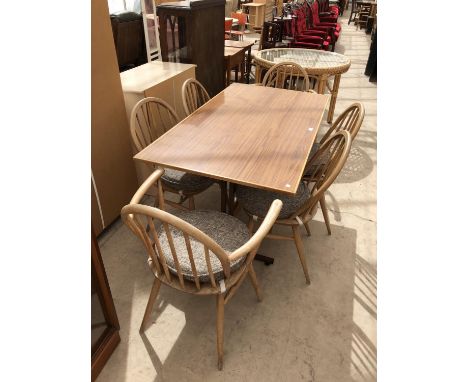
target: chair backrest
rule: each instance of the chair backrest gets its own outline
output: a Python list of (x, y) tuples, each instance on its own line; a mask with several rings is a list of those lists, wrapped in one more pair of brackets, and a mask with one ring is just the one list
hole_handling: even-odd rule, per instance
[(263, 79), (262, 86), (279, 88), (300, 91), (309, 91), (310, 85), (308, 75), (303, 67), (293, 62), (283, 62), (276, 64), (268, 70)]
[(267, 49), (274, 48), (279, 41), (281, 33), (281, 27), (277, 23), (271, 22), (264, 22), (261, 35), (261, 49)]
[(189, 115), (208, 101), (210, 97), (208, 93), (201, 83), (195, 79), (191, 78), (186, 80), (183, 85), (182, 90), (182, 97), (184, 110), (187, 115)]
[(231, 19), (227, 20), (225, 20), (225, 24), (224, 28), (225, 32), (230, 32), (232, 28), (233, 20)]
[(178, 123), (179, 119), (176, 113), (168, 103), (161, 99), (153, 97), (148, 97), (139, 101), (132, 110), (130, 118), (130, 130), (133, 144), (140, 151), (166, 132), (176, 124)]
[[(207, 289), (212, 292), (221, 288), (220, 281), (217, 282), (213, 269), (222, 267), (222, 278), (228, 286), (231, 275), (231, 261), (247, 258), (240, 269), (244, 271), (251, 262), (258, 247), (273, 225), (281, 209), (282, 203), (278, 200), (274, 201), (265, 220), (269, 218), (268, 223), (261, 227), (261, 232), (257, 231), (247, 242), (230, 254), (226, 253), (224, 249), (210, 237), (199, 229), (176, 216), (164, 211), (164, 201), (160, 179), (165, 170), (158, 169), (140, 186), (129, 205), (123, 207), (121, 215), (124, 222), (143, 243), (146, 249), (149, 265), (155, 276), (165, 283), (177, 289), (192, 293), (207, 293)], [(140, 204), (141, 200), (147, 191), (157, 183), (159, 202), (162, 209)], [(181, 268), (181, 264), (190, 264), (192, 281), (185, 278)], [(198, 257), (196, 262), (193, 254), (204, 252), (204, 260)], [(201, 273), (206, 276), (206, 271), (208, 275), (208, 281), (200, 278)]]
[(348, 131), (351, 135), (351, 140), (354, 140), (362, 124), (365, 114), (365, 110), (363, 104), (359, 102), (351, 104), (343, 113), (341, 113), (320, 141), (321, 144), (326, 141), (329, 137), (339, 131)]
[(245, 26), (247, 22), (247, 14), (243, 13), (233, 12), (231, 12), (231, 18), (234, 18), (238, 20), (238, 25), (242, 27), (242, 26), (246, 27)]
[[(316, 179), (315, 184), (309, 183), (309, 189), (312, 185), (310, 197), (296, 212), (293, 217), (298, 216), (304, 220), (310, 217), (316, 209), (317, 204), (324, 193), (334, 181), (342, 169), (348, 157), (352, 142), (350, 133), (347, 131), (339, 131), (322, 144), (318, 150), (308, 161), (306, 165), (306, 172), (312, 173), (308, 179)], [(318, 165), (315, 163), (321, 163)]]

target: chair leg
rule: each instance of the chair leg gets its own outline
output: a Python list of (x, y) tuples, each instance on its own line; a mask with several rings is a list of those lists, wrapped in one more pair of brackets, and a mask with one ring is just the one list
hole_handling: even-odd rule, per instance
[(190, 196), (188, 199), (189, 205), (189, 210), (193, 210), (195, 209), (195, 205), (194, 196)]
[(216, 302), (217, 308), (217, 319), (216, 323), (217, 329), (217, 343), (218, 365), (218, 369), (221, 370), (223, 369), (223, 360), (224, 352), (223, 348), (224, 326), (224, 298), (222, 294), (218, 294)]
[(254, 221), (252, 216), (249, 216), (249, 221), (247, 226), (250, 234), (252, 237), (253, 233), (254, 225)]
[(311, 234), (310, 228), (309, 226), (309, 222), (305, 222), (304, 225), (305, 228), (307, 232), (307, 234), (310, 238)]
[(226, 212), (227, 194), (227, 187), (226, 182), (222, 181), (218, 184), (220, 185), (221, 199), (221, 212), (227, 213)]
[(320, 204), (322, 212), (325, 222), (327, 229), (328, 234), (331, 235), (331, 230), (329, 218), (328, 211), (326, 206), (325, 197), (323, 194), (322, 197), (320, 199)]
[(251, 282), (255, 290), (257, 297), (258, 301), (261, 302), (262, 300), (262, 295), (261, 290), (256, 277), (256, 273), (255, 272), (252, 264), (250, 264), (248, 271)]
[(308, 271), (308, 269), (305, 257), (305, 253), (301, 237), (300, 238), (299, 230), (297, 226), (292, 226), (294, 238), (299, 257), (300, 260), (302, 265), (306, 280), (306, 284), (310, 284), (310, 279)]
[(140, 328), (140, 333), (142, 333), (146, 330), (148, 321), (150, 316), (153, 309), (154, 303), (159, 292), (160, 286), (161, 286), (161, 282), (159, 279), (155, 278), (150, 294), (145, 311), (142, 322)]

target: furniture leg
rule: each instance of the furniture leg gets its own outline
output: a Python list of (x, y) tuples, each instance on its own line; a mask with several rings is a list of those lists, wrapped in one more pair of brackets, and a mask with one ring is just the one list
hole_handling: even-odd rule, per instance
[(242, 84), (244, 81), (245, 69), (244, 56), (243, 54), (243, 59), (240, 65), (240, 72), (241, 76), (240, 81)]
[(259, 64), (257, 63), (255, 67), (256, 68), (255, 71), (255, 83), (261, 83), (261, 78), (260, 80), (261, 74), (261, 69)]
[(220, 186), (221, 198), (221, 212), (222, 212), (226, 213), (227, 193), (227, 185), (225, 181), (220, 181), (219, 186)]
[(247, 73), (246, 84), (249, 84), (250, 79), (251, 67), (251, 47), (248, 48), (247, 57)]
[(322, 197), (320, 199), (320, 204), (322, 212), (325, 222), (327, 229), (328, 234), (331, 235), (331, 229), (329, 219), (328, 211), (326, 206), (325, 197), (323, 194)]
[(146, 330), (148, 321), (150, 316), (153, 309), (154, 303), (159, 292), (159, 290), (161, 285), (161, 281), (159, 279), (155, 278), (152, 287), (148, 301), (140, 328), (140, 333), (142, 333)]
[(261, 290), (258, 283), (254, 269), (252, 264), (250, 264), (248, 271), (251, 282), (254, 288), (259, 302), (262, 301), (262, 295)]
[(223, 359), (224, 353), (223, 348), (224, 326), (224, 298), (222, 294), (218, 294), (216, 302), (217, 310), (217, 319), (216, 323), (217, 329), (217, 343), (218, 365), (218, 369), (221, 370), (223, 369)]
[(309, 226), (309, 222), (305, 222), (304, 225), (305, 228), (307, 232), (307, 234), (310, 238), (311, 234), (310, 228)]
[(195, 205), (194, 196), (190, 196), (188, 199), (189, 205), (189, 210), (193, 210), (195, 209)]
[(328, 123), (332, 123), (333, 119), (333, 116), (336, 104), (337, 97), (340, 83), (341, 75), (342, 74), (339, 74), (335, 75), (334, 80), (332, 91), (329, 108), (328, 116), (327, 121)]
[(326, 82), (327, 78), (326, 75), (320, 75), (318, 79), (317, 92), (319, 94), (324, 94), (326, 86)]
[(296, 246), (298, 252), (299, 258), (301, 262), (305, 276), (307, 285), (308, 284), (310, 284), (310, 279), (308, 271), (308, 269), (305, 257), (305, 253), (301, 237), (300, 236), (298, 226), (292, 226), (293, 233)]

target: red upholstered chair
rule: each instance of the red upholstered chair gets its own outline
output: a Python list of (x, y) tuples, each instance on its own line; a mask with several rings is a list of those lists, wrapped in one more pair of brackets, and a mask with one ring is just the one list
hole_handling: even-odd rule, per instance
[(238, 22), (239, 30), (231, 30), (231, 36), (238, 36), (238, 40), (243, 41), (243, 37), (245, 33), (246, 26), (247, 20), (247, 14), (243, 13), (231, 12), (231, 18), (234, 18), (238, 20)]
[(306, 21), (305, 14), (302, 9), (297, 9), (294, 13), (296, 17), (295, 17), (293, 21), (294, 25), (294, 39), (290, 46), (295, 47), (308, 48), (315, 49), (328, 50), (331, 44), (331, 40), (330, 39), (325, 32), (317, 30), (308, 30), (306, 26)]
[(328, 35), (331, 39), (331, 43), (332, 51), (334, 51), (336, 41), (338, 40), (341, 30), (341, 26), (339, 23), (327, 22), (322, 22), (319, 17), (318, 4), (316, 0), (311, 7), (306, 1), (305, 4), (305, 9), (312, 23), (311, 28), (326, 31)]
[(340, 13), (340, 9), (338, 5), (331, 5), (329, 4), (329, 0), (318, 0), (319, 10), (319, 16), (322, 17), (333, 17), (337, 19)]
[(229, 40), (231, 37), (231, 32), (233, 21), (232, 19), (228, 20), (225, 20), (225, 26), (224, 31), (225, 29), (224, 39), (227, 40), (225, 39)]

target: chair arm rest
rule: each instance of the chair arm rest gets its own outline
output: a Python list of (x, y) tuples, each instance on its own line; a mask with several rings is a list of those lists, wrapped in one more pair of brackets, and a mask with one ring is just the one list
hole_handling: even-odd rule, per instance
[(297, 37), (297, 42), (305, 42), (318, 44), (322, 45), (324, 40), (322, 37), (310, 35), (300, 35), (298, 36)]
[(132, 198), (130, 202), (130, 204), (139, 204), (141, 200), (150, 188), (152, 186), (159, 181), (161, 177), (164, 173), (164, 169), (158, 169), (152, 173), (142, 184), (138, 189)]
[(229, 259), (231, 262), (236, 260), (244, 256), (248, 253), (252, 251), (256, 251), (259, 247), (261, 243), (266, 236), (270, 231), (277, 219), (281, 210), (283, 203), (278, 198), (272, 202), (267, 214), (263, 219), (262, 223), (255, 233), (246, 243), (236, 250), (229, 255)]
[(316, 36), (321, 37), (324, 39), (326, 39), (328, 35), (329, 34), (325, 31), (319, 30), (310, 29), (312, 30), (304, 30), (302, 33), (302, 35), (309, 36)]

